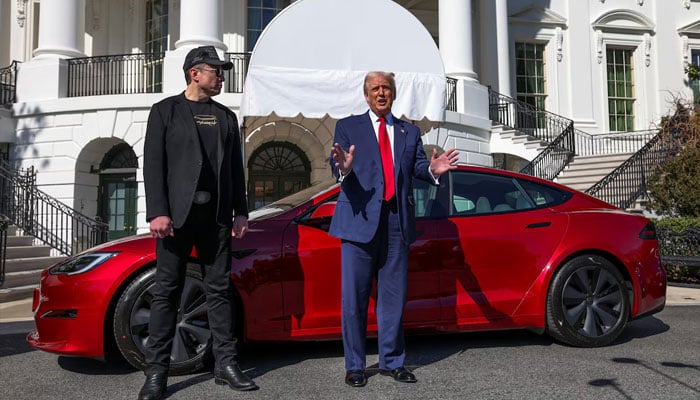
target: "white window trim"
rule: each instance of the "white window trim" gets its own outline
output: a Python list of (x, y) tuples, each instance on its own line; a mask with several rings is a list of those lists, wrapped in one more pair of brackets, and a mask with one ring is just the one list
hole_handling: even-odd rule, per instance
[(605, 13), (593, 22), (592, 27), (595, 32), (599, 80), (604, 86), (601, 92), (602, 99), (600, 103), (602, 120), (600, 126), (604, 126), (606, 131), (610, 132), (607, 82), (608, 84), (606, 51), (609, 47), (633, 49), (633, 80), (635, 89), (634, 98), (634, 129), (640, 130), (639, 121), (645, 121), (649, 119), (648, 111), (643, 99), (647, 98), (647, 92), (654, 83), (649, 69), (652, 58), (652, 36), (655, 31), (655, 24), (645, 16), (637, 11), (619, 9)]

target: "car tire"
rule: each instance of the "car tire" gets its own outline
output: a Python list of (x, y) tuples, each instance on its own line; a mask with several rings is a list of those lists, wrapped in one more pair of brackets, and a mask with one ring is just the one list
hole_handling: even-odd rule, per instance
[[(204, 368), (211, 361), (211, 334), (208, 322), (206, 300), (201, 268), (198, 264), (188, 263), (185, 284), (177, 317), (175, 336), (173, 343), (169, 375), (177, 375), (195, 372)], [(149, 290), (154, 286), (155, 266), (140, 274), (129, 284), (120, 297), (115, 308), (113, 324), (115, 340), (119, 350), (128, 363), (139, 369), (145, 369), (144, 349), (149, 333), (150, 308), (152, 298)]]
[(598, 347), (607, 345), (618, 337), (627, 323), (630, 307), (630, 301), (624, 279), (616, 267), (609, 260), (597, 255), (578, 256), (567, 262), (556, 273), (551, 284), (547, 299), (547, 329), (550, 336), (559, 341), (576, 347)]

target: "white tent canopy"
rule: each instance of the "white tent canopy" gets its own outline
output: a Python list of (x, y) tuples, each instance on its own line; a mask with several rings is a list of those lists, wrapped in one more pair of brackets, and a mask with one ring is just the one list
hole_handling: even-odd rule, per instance
[(444, 67), (437, 47), (428, 31), (412, 14), (391, 0), (300, 0), (287, 7), (270, 22), (260, 37), (251, 57), (240, 110), (241, 117), (274, 115), (290, 118), (301, 114), (308, 118), (322, 118), (328, 116), (337, 119), (350, 115), (364, 113), (368, 108), (363, 96), (362, 85), (365, 74), (372, 70), (390, 71), (396, 73), (397, 97), (393, 106), (393, 113), (415, 121), (426, 120), (438, 122), (444, 119), (445, 81)]

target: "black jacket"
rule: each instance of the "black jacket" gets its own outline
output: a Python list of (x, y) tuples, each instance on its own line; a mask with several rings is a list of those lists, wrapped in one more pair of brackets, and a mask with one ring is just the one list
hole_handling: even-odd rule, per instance
[[(189, 213), (197, 186), (203, 159), (197, 128), (191, 110), (183, 93), (169, 97), (153, 105), (149, 115), (144, 147), (144, 180), (146, 199), (146, 220), (150, 222), (156, 216), (169, 216), (172, 220), (175, 228), (180, 228), (184, 223)], [(238, 124), (235, 114), (222, 104), (213, 101), (215, 113), (219, 121), (218, 174), (218, 199), (217, 222), (230, 226), (234, 215), (248, 216), (245, 181)]]

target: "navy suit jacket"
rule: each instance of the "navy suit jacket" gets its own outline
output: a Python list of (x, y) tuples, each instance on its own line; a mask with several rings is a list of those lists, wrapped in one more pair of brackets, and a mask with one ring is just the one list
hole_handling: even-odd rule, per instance
[[(361, 115), (352, 116), (338, 120), (335, 130), (334, 143), (338, 143), (347, 152), (351, 144), (355, 145), (354, 158), (351, 172), (343, 178), (340, 193), (330, 227), (329, 235), (346, 240), (367, 243), (374, 237), (379, 223), (384, 185), (380, 152), (376, 134), (368, 112)], [(407, 245), (415, 241), (415, 205), (412, 190), (412, 180), (414, 176), (434, 183), (429, 170), (430, 163), (423, 148), (420, 131), (415, 125), (392, 116), (394, 123), (394, 166), (396, 197), (403, 240)], [(339, 172), (331, 156), (330, 162), (335, 176), (339, 178)]]

